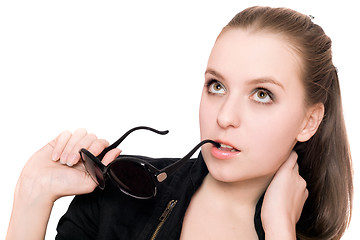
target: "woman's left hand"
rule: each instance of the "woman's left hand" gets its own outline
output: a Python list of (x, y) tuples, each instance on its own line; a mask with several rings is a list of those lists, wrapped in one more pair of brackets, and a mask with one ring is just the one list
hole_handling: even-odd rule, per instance
[(266, 237), (266, 239), (296, 239), (296, 231), (295, 227), (300, 217), (305, 202), (308, 196), (308, 191), (306, 187), (306, 182), (299, 174), (299, 167), (297, 163), (297, 155), (293, 150), (288, 159), (284, 162), (275, 175), (272, 180), (266, 191), (261, 211), (261, 218)]

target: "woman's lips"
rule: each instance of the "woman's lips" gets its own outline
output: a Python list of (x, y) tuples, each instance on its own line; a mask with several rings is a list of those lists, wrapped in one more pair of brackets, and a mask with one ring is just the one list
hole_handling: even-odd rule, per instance
[(219, 142), (221, 144), (220, 148), (218, 148), (214, 146), (212, 146), (211, 150), (211, 154), (216, 158), (222, 160), (224, 160), (232, 158), (239, 154), (241, 151), (229, 145)]

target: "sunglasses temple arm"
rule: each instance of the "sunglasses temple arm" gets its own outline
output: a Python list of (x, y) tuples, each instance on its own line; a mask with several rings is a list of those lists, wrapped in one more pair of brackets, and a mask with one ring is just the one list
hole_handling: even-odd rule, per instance
[(220, 144), (214, 141), (210, 140), (203, 140), (197, 145), (185, 156), (181, 159), (165, 168), (160, 171), (161, 172), (166, 172), (167, 176), (170, 176), (188, 160), (189, 160), (194, 153), (203, 145), (207, 143), (211, 143), (217, 147), (220, 147)]
[(98, 159), (102, 160), (106, 153), (113, 149), (115, 149), (128, 135), (137, 130), (143, 129), (145, 130), (149, 130), (158, 134), (165, 135), (169, 132), (168, 130), (162, 131), (157, 130), (149, 127), (144, 126), (141, 126), (133, 128), (128, 131), (121, 137), (115, 142), (103, 150), (97, 157)]

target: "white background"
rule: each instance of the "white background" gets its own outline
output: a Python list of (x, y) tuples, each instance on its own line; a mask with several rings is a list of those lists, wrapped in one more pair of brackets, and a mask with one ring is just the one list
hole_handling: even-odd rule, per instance
[[(203, 75), (211, 48), (222, 27), (238, 12), (247, 7), (255, 5), (286, 6), (315, 17), (314, 21), (322, 26), (333, 40), (334, 62), (338, 69), (342, 88), (344, 111), (353, 157), (355, 173), (355, 192), (353, 218), (349, 229), (343, 239), (352, 239), (360, 235), (359, 190), (359, 140), (355, 139), (359, 134), (359, 55), (359, 20), (354, 1), (259, 1), (178, 1), (173, 3), (169, 1), (79, 1), (70, 0), (56, 1), (3, 1), (0, 5), (0, 141), (2, 166), (0, 173), (1, 191), (0, 238), (5, 238), (8, 223), (10, 216), (15, 184), (23, 166), (31, 155), (63, 130), (72, 130), (82, 127), (112, 142), (128, 129), (138, 125), (146, 125), (161, 129), (170, 129), (168, 136), (156, 136), (144, 132), (138, 133), (124, 142), (123, 148), (125, 153), (143, 154), (155, 157), (160, 156), (180, 157), (199, 141), (198, 119), (198, 106), (203, 83)], [(46, 239), (54, 239), (57, 221), (66, 210), (71, 197), (56, 201), (50, 221)]]

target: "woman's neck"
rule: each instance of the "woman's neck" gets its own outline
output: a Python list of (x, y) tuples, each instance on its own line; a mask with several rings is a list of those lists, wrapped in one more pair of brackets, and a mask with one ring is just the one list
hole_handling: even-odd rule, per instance
[(231, 182), (231, 183), (219, 181), (217, 180), (209, 173), (205, 178), (200, 190), (202, 189), (209, 194), (212, 199), (221, 204), (227, 204), (228, 206), (241, 207), (249, 207), (254, 208), (256, 205), (259, 199), (265, 191), (270, 182), (273, 177), (265, 177), (259, 178), (238, 182)]

